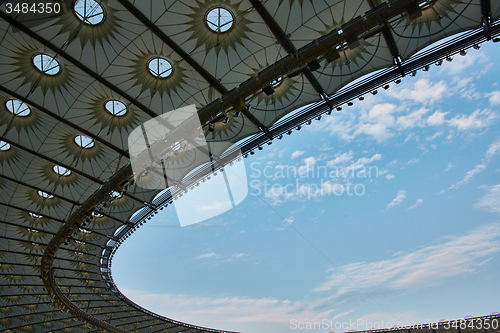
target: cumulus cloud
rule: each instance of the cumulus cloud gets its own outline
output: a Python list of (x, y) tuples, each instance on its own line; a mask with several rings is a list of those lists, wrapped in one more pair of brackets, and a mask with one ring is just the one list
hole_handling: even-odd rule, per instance
[(404, 190), (400, 190), (397, 194), (397, 196), (390, 202), (386, 208), (386, 210), (398, 205), (402, 203), (406, 198), (406, 193)]
[(412, 100), (423, 104), (427, 104), (434, 103), (442, 99), (445, 95), (448, 89), (447, 85), (444, 81), (440, 81), (434, 84), (427, 79), (423, 78), (416, 81), (412, 88), (406, 88), (394, 90), (389, 94), (401, 100)]
[(373, 156), (369, 158), (367, 157), (362, 157), (348, 167), (350, 169), (357, 170), (363, 168), (365, 168), (366, 165), (371, 163), (375, 161), (378, 161), (382, 159), (382, 155), (380, 154), (374, 154)]
[(346, 296), (364, 291), (376, 290), (417, 290), (437, 286), (449, 279), (460, 275), (475, 272), (485, 261), (486, 257), (500, 251), (500, 224), (492, 224), (483, 226), (466, 234), (436, 245), (431, 245), (406, 254), (398, 254), (388, 259), (371, 262), (358, 262), (327, 270), (328, 280), (314, 290), (319, 292), (334, 291), (336, 297)]
[(300, 166), (298, 170), (300, 176), (301, 175), (306, 175), (313, 170), (316, 164), (317, 160), (316, 158), (311, 156), (303, 160), (304, 161), (304, 165)]
[(354, 155), (352, 150), (348, 151), (350, 152), (345, 153), (339, 152), (335, 154), (333, 159), (327, 162), (327, 166), (343, 165), (349, 162), (353, 159)]
[(488, 62), (489, 58), (483, 53), (470, 51), (465, 57), (461, 56), (454, 56), (452, 63), (446, 63), (446, 65), (442, 67), (442, 71), (445, 71), (453, 77), (457, 77), (457, 74), (463, 73), (464, 71), (468, 69), (472, 66), (479, 64), (484, 64), (480, 67), (485, 67), (484, 63)]
[(413, 209), (419, 206), (423, 203), (423, 199), (417, 199), (417, 201), (411, 206), (407, 208), (409, 209)]
[(482, 110), (476, 110), (469, 114), (464, 114), (458, 115), (449, 120), (448, 123), (451, 127), (454, 127), (459, 130), (464, 130), (479, 129), (487, 127), (492, 125), (498, 118), (498, 114), (488, 109)]
[(445, 134), (444, 128), (454, 131), (462, 132), (483, 130), (497, 122), (500, 114), (496, 109), (479, 109), (461, 113), (438, 110), (434, 110), (434, 105), (446, 97), (454, 95), (471, 99), (489, 98), (492, 106), (500, 100), (500, 92), (493, 92), (487, 95), (473, 91), (469, 91), (473, 85), (470, 78), (456, 82), (452, 78), (449, 84), (445, 81), (433, 82), (426, 78), (422, 78), (413, 83), (405, 84), (385, 92), (391, 97), (400, 100), (396, 103), (387, 102), (383, 103), (375, 103), (381, 99), (373, 98), (374, 104), (366, 103), (354, 108), (352, 112), (335, 113), (332, 117), (328, 117), (323, 121), (317, 124), (317, 128), (326, 131), (344, 141), (351, 141), (359, 137), (382, 143), (394, 137), (404, 134), (410, 130), (417, 128), (437, 127), (435, 135), (427, 136), (427, 140), (431, 141)]
[(293, 159), (297, 158), (305, 153), (305, 151), (296, 151), (292, 153), (291, 158)]
[(447, 112), (435, 111), (433, 114), (428, 117), (426, 121), (429, 126), (438, 126), (444, 124), (446, 121), (445, 116), (450, 112)]

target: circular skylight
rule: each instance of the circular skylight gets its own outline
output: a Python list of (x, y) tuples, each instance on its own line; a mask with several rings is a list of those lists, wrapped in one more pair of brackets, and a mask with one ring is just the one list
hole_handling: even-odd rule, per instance
[(270, 83), (273, 88), (277, 87), (278, 86), (282, 83), (282, 77), (278, 77), (278, 78), (272, 81), (270, 82), (272, 83)]
[(38, 194), (42, 199), (49, 199), (54, 198), (54, 195), (48, 193), (40, 190), (39, 189)]
[(100, 23), (104, 20), (104, 10), (102, 6), (96, 1), (92, 0), (77, 0), (74, 6), (74, 10), (78, 18), (85, 23), (91, 25), (96, 25)]
[(114, 199), (119, 199), (123, 197), (123, 194), (119, 192), (115, 191), (114, 190), (111, 194), (111, 197)]
[(95, 145), (95, 143), (93, 139), (89, 137), (83, 135), (79, 135), (74, 138), (75, 143), (79, 146), (86, 149), (91, 148)]
[(28, 116), (31, 112), (31, 110), (29, 106), (25, 103), (19, 100), (17, 100), (11, 99), (13, 100), (8, 100), (6, 103), (6, 107), (8, 111), (15, 115), (20, 116)]
[(49, 75), (55, 75), (60, 72), (60, 65), (58, 61), (53, 57), (49, 55), (41, 53), (36, 55), (33, 58), (33, 62), (34, 64), (37, 68), (39, 70), (43, 73)]
[(71, 170), (68, 169), (61, 166), (55, 165), (53, 168), (54, 172), (59, 175), (62, 176), (69, 176), (71, 174)]
[(150, 59), (148, 63), (148, 67), (150, 72), (156, 77), (165, 78), (171, 75), (173, 71), (173, 68), (171, 64), (166, 58), (160, 57), (155, 57), (151, 59)]
[(11, 147), (9, 143), (2, 141), (0, 141), (0, 151), (6, 151), (10, 149)]
[(171, 147), (172, 150), (176, 151), (180, 149), (181, 148), (181, 144), (180, 141), (176, 141)]
[(108, 112), (115, 116), (122, 116), (126, 114), (127, 110), (127, 106), (122, 102), (118, 100), (110, 100), (105, 103), (105, 107)]
[(221, 6), (217, 6), (210, 9), (207, 13), (205, 19), (208, 26), (212, 31), (217, 32), (225, 32), (229, 30), (233, 25), (234, 19), (232, 13), (227, 9)]
[(95, 211), (93, 211), (92, 214), (92, 216), (96, 218), (100, 218), (104, 216), (100, 213)]

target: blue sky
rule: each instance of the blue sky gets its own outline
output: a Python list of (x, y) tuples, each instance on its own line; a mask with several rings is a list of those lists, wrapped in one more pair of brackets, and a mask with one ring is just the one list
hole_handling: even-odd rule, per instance
[[(245, 332), (311, 332), (348, 331), (337, 326), (350, 321), (360, 323), (355, 329), (365, 329), (364, 322), (380, 325), (434, 321), (499, 312), (500, 238), (500, 100), (498, 44), (485, 43), (480, 50), (469, 50), (466, 57), (455, 56), (453, 61), (403, 79), (402, 83), (375, 95), (367, 94), (364, 100), (302, 128), (245, 160), (249, 189), (248, 196), (237, 207), (207, 221), (181, 229), (174, 209), (169, 207), (134, 233), (118, 250), (113, 263), (113, 276), (120, 290), (140, 305), (166, 316), (198, 325)], [(354, 170), (354, 177), (330, 174), (312, 175), (313, 170)], [(310, 322), (328, 323), (334, 327), (299, 330), (299, 322), (305, 326)], [(279, 170), (293, 167), (304, 174), (280, 178)], [(339, 191), (348, 181), (352, 184), (349, 193)], [(371, 167), (372, 174), (366, 177), (358, 172)]]

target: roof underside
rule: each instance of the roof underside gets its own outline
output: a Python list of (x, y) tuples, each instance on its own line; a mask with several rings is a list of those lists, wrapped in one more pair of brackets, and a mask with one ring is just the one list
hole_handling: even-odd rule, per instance
[[(486, 39), (499, 32), (495, 22), (500, 16), (500, 2), (476, 0), (400, 0), (383, 3), (378, 0), (321, 1), (305, 0), (206, 0), (153, 1), (103, 0), (101, 5), (105, 13), (103, 22), (96, 25), (85, 24), (74, 13), (72, 0), (59, 1), (61, 12), (50, 16), (7, 14), (5, 5), (0, 7), (0, 139), (11, 147), (0, 151), (0, 329), (30, 332), (86, 332), (101, 328), (99, 322), (106, 322), (108, 331), (133, 331), (200, 332), (208, 330), (173, 321), (143, 310), (118, 292), (109, 273), (110, 257), (124, 235), (123, 230), (139, 223), (142, 217), (170, 199), (171, 193), (165, 193), (158, 199), (159, 190), (148, 190), (133, 186), (93, 216), (85, 226), (74, 227), (61, 243), (53, 254), (46, 254), (48, 246), (77, 211), (91, 212), (99, 204), (92, 200), (102, 186), (129, 162), (127, 139), (133, 129), (156, 116), (193, 103), (198, 108), (207, 141), (247, 142), (250, 150), (252, 140), (271, 140), (278, 120), (298, 108), (321, 100), (332, 107), (329, 97), (354, 80), (380, 69), (390, 69), (404, 76), (404, 64), (412, 61), (416, 52), (446, 37), (482, 28)], [(213, 32), (205, 22), (206, 12), (216, 6), (223, 6), (233, 14), (233, 26), (226, 32)], [(163, 80), (148, 72), (148, 61), (155, 56), (164, 57), (173, 65), (172, 74)], [(52, 76), (40, 72), (33, 64), (33, 57), (40, 53), (54, 57), (60, 65), (60, 72)], [(124, 102), (128, 110), (124, 115), (114, 116), (106, 110), (105, 104), (109, 99)], [(15, 115), (7, 109), (7, 101), (18, 100), (30, 107), (30, 115)], [(46, 255), (51, 255), (51, 281), (44, 281), (40, 261)], [(74, 141), (79, 134), (94, 139), (92, 148), (81, 148)], [(269, 95), (261, 90), (279, 77), (281, 81)], [(59, 176), (53, 171), (56, 164), (72, 172), (66, 176)], [(69, 303), (86, 313), (88, 318), (68, 307)], [(50, 283), (59, 288), (51, 294), (46, 290)], [(40, 190), (53, 197), (46, 200), (39, 195)]]

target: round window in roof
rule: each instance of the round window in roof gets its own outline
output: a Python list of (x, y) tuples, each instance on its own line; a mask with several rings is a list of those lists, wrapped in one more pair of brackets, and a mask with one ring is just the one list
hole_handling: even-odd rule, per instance
[(108, 112), (115, 116), (122, 116), (126, 114), (127, 110), (127, 106), (122, 102), (118, 100), (110, 100), (105, 103), (105, 107)]
[(74, 138), (75, 143), (82, 148), (89, 149), (87, 148), (92, 148), (95, 144), (94, 140), (91, 138), (83, 135), (79, 135)]
[(92, 216), (96, 218), (100, 218), (104, 216), (100, 213), (95, 211), (93, 211), (92, 214)]
[(43, 73), (49, 75), (55, 75), (59, 73), (61, 68), (59, 63), (55, 58), (51, 56), (46, 54), (41, 53), (36, 55), (33, 58), (33, 63), (37, 69), (41, 71)]
[(270, 82), (271, 86), (274, 88), (278, 86), (282, 83), (282, 77), (278, 77), (278, 78)]
[(97, 1), (93, 0), (77, 0), (74, 6), (74, 10), (78, 18), (85, 23), (91, 25), (96, 25), (102, 22), (105, 18), (104, 9)]
[(44, 216), (31, 212), (29, 212), (29, 215), (34, 219), (41, 218)]
[(225, 32), (229, 30), (233, 26), (234, 20), (233, 14), (226, 8), (221, 6), (216, 6), (207, 11), (205, 18), (206, 23), (211, 30), (215, 32)]
[(68, 169), (61, 166), (55, 165), (53, 168), (54, 172), (60, 176), (69, 176), (71, 174), (71, 170)]
[(0, 141), (0, 151), (6, 151), (10, 149), (11, 147), (9, 143), (2, 141)]
[(8, 100), (6, 103), (6, 107), (8, 111), (15, 115), (20, 116), (28, 116), (31, 112), (31, 110), (29, 106), (25, 103), (19, 100), (17, 100), (11, 99), (13, 100)]
[(165, 78), (171, 75), (173, 71), (173, 69), (172, 65), (166, 58), (160, 57), (155, 57), (151, 59), (150, 59), (148, 63), (148, 68), (151, 73), (156, 77)]
[(37, 192), (39, 196), (43, 199), (49, 199), (54, 198), (54, 195), (48, 193), (40, 190)]

